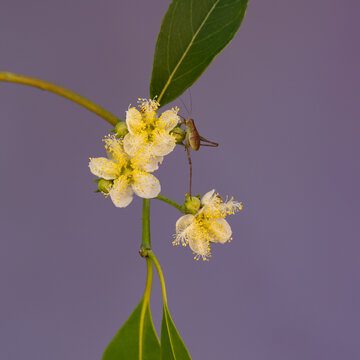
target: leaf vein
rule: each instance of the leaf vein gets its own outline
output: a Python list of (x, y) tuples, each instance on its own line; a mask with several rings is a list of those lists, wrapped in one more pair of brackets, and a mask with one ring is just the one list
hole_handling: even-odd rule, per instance
[(176, 357), (173, 344), (172, 339), (172, 337), (170, 333), (170, 329), (169, 327), (167, 314), (165, 311), (166, 326), (168, 331), (170, 346), (171, 346), (171, 350), (175, 360), (176, 360)]
[[(207, 20), (216, 7), (220, 0), (216, 0), (212, 6), (197, 30), (193, 36), (191, 40), (180, 59), (171, 73), (167, 81), (158, 98), (158, 102), (161, 103), (161, 99), (163, 96), (166, 90), (170, 84), (173, 77), (182, 62), (189, 51), (195, 40), (197, 36), (205, 24)], [(167, 52), (169, 57), (169, 48), (168, 46)], [(169, 59), (168, 60), (168, 65), (169, 63)]]
[(225, 29), (225, 28), (234, 25), (231, 23), (227, 23), (221, 27), (217, 30), (211, 33), (207, 36), (201, 38), (200, 40), (196, 40), (196, 42), (194, 42), (194, 45), (197, 44), (195, 45), (199, 44), (205, 40), (206, 40), (212, 37), (220, 32)]
[(203, 59), (205, 60), (199, 63), (195, 66), (193, 67), (189, 70), (174, 78), (173, 79), (174, 82), (180, 79), (193, 71), (198, 67), (202, 66), (205, 62), (205, 65), (208, 61), (207, 57), (206, 59)]

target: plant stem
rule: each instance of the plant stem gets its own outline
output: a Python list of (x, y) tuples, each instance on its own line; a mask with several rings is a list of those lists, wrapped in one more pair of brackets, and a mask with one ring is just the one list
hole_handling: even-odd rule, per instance
[(15, 74), (8, 72), (0, 72), (0, 81), (18, 83), (39, 88), (46, 91), (52, 92), (58, 95), (66, 98), (84, 107), (90, 111), (96, 114), (104, 119), (114, 126), (118, 123), (119, 119), (114, 115), (99, 106), (93, 102), (78, 94), (60, 86), (42, 80), (21, 75)]
[(167, 306), (167, 299), (165, 282), (164, 278), (159, 262), (156, 257), (153, 251), (149, 251), (148, 254), (148, 258), (149, 258), (153, 261), (159, 276), (160, 281), (161, 283), (162, 291), (164, 306)]
[[(143, 301), (140, 318), (139, 335), (139, 344), (143, 344), (143, 339), (145, 323), (145, 315), (147, 306), (149, 305), (151, 292), (153, 275), (153, 261), (149, 258), (147, 256), (146, 260), (147, 266), (147, 277), (145, 289), (143, 297)], [(139, 349), (139, 357), (141, 360), (142, 356), (142, 346), (140, 346)]]
[(155, 198), (157, 199), (167, 203), (171, 205), (180, 211), (180, 212), (185, 213), (184, 211), (184, 207), (178, 203), (173, 200), (162, 195), (159, 195)]
[(143, 199), (142, 221), (142, 236), (141, 251), (151, 249), (150, 228), (150, 199)]
[(153, 262), (151, 258), (147, 257), (146, 259), (147, 267), (147, 277), (145, 289), (143, 297), (144, 297), (144, 303), (148, 303), (150, 299), (151, 289), (152, 285), (153, 271)]

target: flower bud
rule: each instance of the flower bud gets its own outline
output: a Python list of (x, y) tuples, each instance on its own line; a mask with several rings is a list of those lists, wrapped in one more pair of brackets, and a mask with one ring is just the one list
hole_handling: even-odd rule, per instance
[(170, 133), (175, 139), (177, 144), (182, 144), (182, 143), (185, 138), (185, 131), (180, 127), (178, 126), (174, 128)]
[(112, 181), (103, 179), (100, 179), (98, 182), (98, 190), (103, 193), (107, 194), (109, 191), (113, 183)]
[(199, 198), (194, 196), (190, 197), (187, 193), (186, 198), (184, 204), (184, 208), (186, 213), (196, 214), (196, 213), (200, 208), (201, 202)]
[(122, 121), (120, 121), (116, 124), (115, 129), (115, 131), (116, 135), (122, 138), (129, 132), (127, 126), (126, 122)]

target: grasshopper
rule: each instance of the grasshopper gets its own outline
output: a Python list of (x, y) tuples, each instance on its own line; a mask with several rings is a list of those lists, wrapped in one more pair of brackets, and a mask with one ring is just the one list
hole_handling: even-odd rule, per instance
[(219, 143), (212, 142), (199, 135), (199, 133), (192, 118), (185, 119), (184, 117), (180, 116), (182, 118), (185, 128), (185, 146), (187, 153), (190, 170), (189, 196), (191, 197), (192, 185), (192, 164), (190, 152), (190, 148), (196, 151), (199, 151), (200, 146), (204, 146), (217, 147)]

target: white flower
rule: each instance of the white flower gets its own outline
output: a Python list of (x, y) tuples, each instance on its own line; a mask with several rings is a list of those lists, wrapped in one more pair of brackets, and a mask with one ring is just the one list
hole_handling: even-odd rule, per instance
[(128, 109), (126, 116), (126, 122), (129, 132), (123, 139), (124, 149), (127, 154), (134, 156), (140, 152), (150, 159), (145, 170), (152, 171), (158, 169), (158, 163), (162, 162), (164, 156), (170, 153), (174, 148), (176, 144), (175, 138), (169, 132), (179, 123), (178, 109), (174, 108), (163, 113), (158, 117), (156, 113), (159, 105), (155, 100), (139, 99), (140, 111), (133, 107)]
[(229, 224), (225, 219), (226, 215), (234, 214), (242, 209), (242, 204), (231, 199), (224, 202), (215, 192), (215, 190), (211, 190), (202, 197), (200, 210), (194, 215), (190, 214), (185, 215), (178, 219), (176, 223), (176, 234), (173, 244), (186, 246), (188, 243), (195, 256), (196, 261), (201, 257), (206, 260), (211, 256), (210, 247), (210, 242), (223, 244), (231, 239), (232, 232)]
[(109, 189), (109, 194), (113, 202), (116, 207), (126, 207), (131, 203), (134, 193), (140, 197), (145, 198), (154, 198), (160, 193), (161, 187), (158, 179), (144, 170), (148, 165), (149, 159), (139, 154), (137, 156), (131, 157), (124, 151), (122, 142), (113, 136), (109, 136), (104, 139), (106, 149), (108, 154), (108, 158), (90, 158), (89, 167), (91, 172), (98, 177), (108, 180), (113, 180), (113, 184)]

